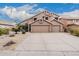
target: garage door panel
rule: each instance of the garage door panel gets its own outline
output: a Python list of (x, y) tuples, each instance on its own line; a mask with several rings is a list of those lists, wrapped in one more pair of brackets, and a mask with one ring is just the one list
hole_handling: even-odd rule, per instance
[(49, 32), (49, 26), (47, 25), (48, 26), (40, 25), (42, 26), (37, 25), (39, 26), (33, 25), (31, 29), (31, 32)]
[(53, 25), (52, 27), (52, 31), (55, 32), (59, 32), (60, 30), (60, 26), (58, 25)]

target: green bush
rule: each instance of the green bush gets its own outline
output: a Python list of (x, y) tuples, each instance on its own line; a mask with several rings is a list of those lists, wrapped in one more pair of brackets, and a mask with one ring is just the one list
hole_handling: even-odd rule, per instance
[(12, 28), (12, 31), (16, 32), (14, 33), (17, 34), (18, 30), (19, 32), (18, 28)]
[(0, 36), (4, 34), (9, 34), (9, 29), (4, 28), (0, 28)]
[(79, 29), (75, 29), (74, 31), (75, 35), (74, 33), (75, 36), (79, 36)]
[(0, 36), (1, 36), (3, 32), (1, 28), (0, 29)]
[(19, 30), (20, 28), (20, 32), (22, 29), (25, 30), (25, 32), (28, 32), (28, 24), (24, 24), (26, 25), (20, 25)]
[(79, 36), (79, 28), (70, 28), (69, 31), (72, 35)]
[[(12, 31), (14, 31), (16, 35), (18, 32), (22, 32), (22, 34), (26, 34), (24, 33), (28, 32), (28, 24), (22, 25), (18, 24), (15, 28), (12, 28)], [(29, 25), (29, 32), (31, 28), (31, 25)]]
[(72, 35), (74, 33), (74, 29), (69, 29), (69, 31)]
[(7, 28), (3, 29), (3, 34), (9, 34), (9, 29), (5, 29)]

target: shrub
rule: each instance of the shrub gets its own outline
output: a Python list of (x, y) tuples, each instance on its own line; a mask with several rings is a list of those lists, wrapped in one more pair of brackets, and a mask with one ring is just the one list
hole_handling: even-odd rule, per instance
[(74, 29), (70, 29), (68, 30), (72, 35), (74, 33)]
[[(16, 32), (14, 33), (17, 34), (17, 32), (22, 32), (22, 34), (26, 34), (24, 33), (28, 32), (28, 24), (22, 25), (18, 24), (15, 28), (12, 28), (12, 31)], [(30, 26), (29, 26), (30, 28), (32, 27)]]
[(79, 36), (79, 28), (70, 28), (69, 31), (72, 35)]
[(9, 34), (9, 29), (5, 28), (0, 28), (0, 35), (7, 34)]
[(74, 35), (77, 36), (79, 36), (79, 29), (75, 29), (74, 31)]
[(24, 34), (27, 32), (23, 29), (21, 30), (23, 35)]
[(12, 31), (16, 32), (14, 33), (17, 34), (18, 30), (18, 28), (12, 28)]
[(9, 29), (5, 29), (7, 28), (3, 29), (3, 34), (9, 34)]
[(22, 29), (26, 31), (24, 32), (28, 32), (28, 24), (24, 24), (26, 25), (20, 25), (19, 29), (20, 27), (20, 30), (22, 30)]
[(0, 29), (0, 36), (1, 36), (3, 32), (1, 28)]

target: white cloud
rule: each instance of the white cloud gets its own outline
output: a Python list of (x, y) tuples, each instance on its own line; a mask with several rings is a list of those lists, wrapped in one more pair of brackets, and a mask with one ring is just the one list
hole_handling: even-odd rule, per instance
[(75, 18), (79, 18), (79, 10), (75, 10), (70, 12), (65, 12), (61, 14), (58, 14), (62, 17), (70, 17)]
[(45, 10), (46, 9), (40, 8), (37, 9), (33, 12), (35, 13), (39, 13)]
[(26, 10), (24, 11), (28, 12), (34, 8), (35, 7), (37, 7), (37, 4), (26, 4), (26, 5), (18, 7), (17, 10), (22, 11)]
[[(26, 5), (28, 6), (25, 5), (17, 8), (11, 7), (6, 6), (6, 7), (1, 10), (11, 18), (17, 18), (22, 19), (20, 18), (24, 19), (22, 18), (26, 19), (24, 17), (26, 16), (27, 19), (27, 16), (30, 17), (32, 15), (28, 15), (30, 16), (27, 15), (30, 14), (26, 12), (30, 10), (36, 5), (29, 6), (31, 5)], [(29, 8), (28, 9), (28, 7), (29, 7)]]
[(43, 8), (39, 8), (35, 9), (35, 7), (39, 6), (36, 4), (26, 4), (26, 5), (15, 8), (16, 7), (5, 6), (5, 8), (0, 9), (0, 11), (1, 11), (6, 14), (11, 18), (16, 19), (24, 20), (28, 18), (33, 16), (34, 15), (39, 12), (44, 11), (44, 9)]

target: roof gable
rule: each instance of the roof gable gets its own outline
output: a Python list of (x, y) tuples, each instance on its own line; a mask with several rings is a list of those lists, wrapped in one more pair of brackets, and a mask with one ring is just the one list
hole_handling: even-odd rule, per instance
[(60, 16), (54, 13), (51, 13), (47, 11), (42, 11), (44, 12), (41, 12), (38, 14), (30, 18), (23, 21), (18, 24), (20, 24), (24, 22), (30, 20), (34, 20), (31, 18), (37, 17), (38, 17), (38, 16), (43, 14), (43, 15), (56, 17), (60, 17)]
[(59, 24), (61, 24), (64, 25), (62, 23), (56, 20), (52, 20), (51, 23), (53, 24), (57, 24), (55, 25)]
[(35, 23), (35, 25), (39, 25), (37, 24), (43, 25), (47, 25), (51, 24), (51, 25), (53, 24), (49, 22), (45, 20), (44, 19), (41, 23), (38, 19), (37, 21), (30, 23), (33, 24)]

